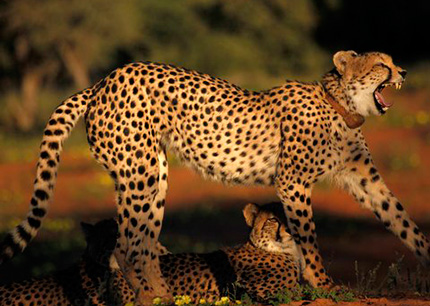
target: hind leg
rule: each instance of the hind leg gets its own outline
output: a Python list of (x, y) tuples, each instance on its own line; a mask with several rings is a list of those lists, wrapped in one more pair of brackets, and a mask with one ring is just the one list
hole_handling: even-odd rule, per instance
[(160, 150), (156, 156), (152, 157), (143, 165), (140, 160), (131, 161), (132, 166), (126, 165), (120, 168), (117, 179), (118, 201), (118, 219), (120, 231), (116, 253), (121, 268), (124, 272), (126, 278), (137, 292), (137, 303), (152, 304), (152, 299), (157, 296), (169, 298), (167, 286), (162, 277), (159, 265), (157, 246), (158, 239), (163, 219), (165, 198), (167, 191), (167, 163), (164, 150)]

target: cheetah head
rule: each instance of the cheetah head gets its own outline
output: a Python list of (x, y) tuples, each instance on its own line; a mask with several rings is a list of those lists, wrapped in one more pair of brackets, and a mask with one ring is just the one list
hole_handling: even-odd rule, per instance
[(406, 71), (394, 64), (391, 57), (387, 54), (376, 52), (371, 52), (360, 54), (353, 51), (339, 51), (334, 55), (333, 60), (337, 71), (341, 76), (341, 83), (346, 93), (350, 98), (357, 113), (363, 116), (373, 115), (381, 115), (385, 113), (387, 109), (394, 104), (386, 100), (382, 93), (383, 89), (388, 86), (393, 86), (397, 89), (400, 89), (405, 79)]
[(93, 225), (81, 222), (81, 227), (84, 234), (87, 245), (85, 256), (97, 264), (114, 269), (119, 269), (114, 253), (118, 234), (118, 227), (117, 222), (113, 219), (109, 219), (107, 220), (103, 220)]
[(265, 251), (275, 253), (283, 253), (292, 255), (297, 262), (301, 263), (302, 259), (302, 254), (289, 231), (286, 220), (285, 214), (281, 203), (271, 203), (260, 206), (256, 204), (250, 203), (245, 206), (243, 213), (247, 225), (251, 228), (250, 239), (251, 243), (256, 247)]

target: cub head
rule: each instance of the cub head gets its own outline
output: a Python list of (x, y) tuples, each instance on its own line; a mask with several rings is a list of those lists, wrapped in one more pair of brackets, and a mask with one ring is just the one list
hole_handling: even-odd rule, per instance
[(113, 219), (109, 219), (98, 222), (94, 225), (82, 222), (81, 223), (81, 227), (84, 234), (87, 245), (85, 252), (85, 256), (93, 261), (93, 262), (106, 267), (110, 267), (114, 269), (119, 267), (113, 254), (115, 249), (118, 235), (118, 223)]
[(333, 57), (333, 61), (337, 71), (341, 77), (341, 83), (346, 93), (350, 98), (357, 113), (363, 116), (384, 114), (388, 108), (394, 104), (386, 99), (382, 93), (383, 89), (388, 86), (393, 86), (397, 89), (400, 89), (405, 79), (406, 71), (393, 63), (392, 58), (387, 54), (376, 52), (371, 52), (359, 54), (353, 51), (339, 51)]
[(289, 231), (282, 203), (277, 202), (263, 205), (259, 205), (251, 203), (247, 204), (243, 210), (243, 214), (247, 225), (251, 228), (251, 231), (249, 239), (254, 246), (265, 251), (273, 253), (280, 253), (291, 254), (296, 262), (302, 262), (302, 254)]

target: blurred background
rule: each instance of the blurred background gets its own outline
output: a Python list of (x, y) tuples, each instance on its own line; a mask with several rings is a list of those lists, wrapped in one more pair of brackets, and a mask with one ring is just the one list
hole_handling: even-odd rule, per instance
[[(334, 0), (153, 0), (91, 1), (69, 0), (15, 0), (0, 2), (0, 229), (3, 233), (23, 218), (28, 208), (39, 143), (44, 126), (54, 107), (67, 97), (102, 78), (117, 67), (133, 61), (148, 60), (169, 63), (205, 72), (253, 90), (267, 89), (281, 84), (285, 79), (316, 80), (332, 67), (331, 56), (338, 50), (381, 51), (392, 55), (396, 63), (409, 71), (403, 91), (386, 90), (383, 94), (397, 103), (384, 117), (368, 118), (364, 130), (376, 163), (388, 185), (426, 233), (430, 233), (430, 51), (424, 47), (425, 35), (422, 31), (430, 29), (430, 1), (364, 0), (360, 1)], [(82, 121), (65, 146), (54, 200), (41, 233), (24, 254), (0, 268), (0, 283), (33, 275), (40, 275), (68, 265), (78, 257), (85, 245), (78, 230), (80, 221), (92, 222), (115, 215), (113, 184), (108, 176), (90, 157)], [(261, 203), (277, 199), (271, 188), (229, 187), (207, 181), (180, 165), (174, 156), (168, 156), (171, 162), (166, 216), (161, 239), (173, 251), (209, 251), (225, 245), (233, 245), (246, 239), (247, 230), (241, 214), (242, 205), (250, 201)], [(313, 199), (320, 246), (330, 272), (338, 282), (347, 284), (356, 282), (355, 261), (364, 272), (382, 262), (381, 271), (378, 277), (382, 278), (389, 265), (404, 255), (404, 265), (411, 269), (417, 265), (413, 255), (368, 212), (360, 209), (353, 199), (324, 181), (315, 188)]]

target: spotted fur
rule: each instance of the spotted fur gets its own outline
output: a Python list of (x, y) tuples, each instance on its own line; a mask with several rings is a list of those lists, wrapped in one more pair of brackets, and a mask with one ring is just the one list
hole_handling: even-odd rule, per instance
[(160, 271), (156, 247), (163, 217), (167, 183), (166, 149), (172, 150), (185, 162), (207, 177), (227, 183), (253, 185), (274, 185), (284, 205), (289, 226), (305, 258), (304, 276), (313, 286), (330, 286), (332, 282), (324, 269), (317, 245), (311, 205), (311, 191), (314, 183), (326, 176), (333, 177), (353, 195), (363, 206), (372, 210), (378, 218), (410, 248), (424, 264), (429, 262), (429, 243), (385, 184), (375, 167), (360, 129), (350, 130), (326, 99), (328, 93), (348, 111), (364, 116), (386, 112), (374, 100), (375, 91), (382, 84), (403, 82), (405, 71), (393, 64), (391, 57), (377, 52), (358, 54), (352, 51), (339, 51), (333, 58), (336, 69), (325, 75), (320, 83), (308, 83), (289, 81), (268, 91), (252, 92), (208, 75), (170, 65), (145, 62), (130, 64), (115, 70), (98, 84), (68, 99), (59, 106), (51, 117), (44, 132), (30, 212), (27, 218), (8, 235), (2, 250), (2, 257), (7, 258), (24, 249), (39, 228), (53, 191), (62, 144), (80, 116), (84, 113), (89, 144), (94, 156), (108, 171), (114, 180), (118, 197), (118, 215), (120, 234), (116, 251), (120, 266), (133, 288), (140, 289), (139, 301), (149, 303), (151, 296), (168, 296), (167, 286)]
[[(263, 301), (278, 292), (296, 285), (300, 275), (301, 257), (296, 244), (285, 226), (282, 203), (273, 203), (262, 206), (248, 203), (243, 212), (247, 223), (251, 230), (248, 240), (245, 244), (205, 254), (186, 253), (176, 254), (163, 254), (160, 258), (161, 271), (173, 295), (188, 295), (196, 302), (203, 298), (210, 302), (214, 302), (222, 296), (246, 293), (256, 299)], [(134, 302), (135, 294), (117, 267), (115, 260), (112, 256), (118, 231), (117, 223), (112, 220), (98, 222), (95, 226), (84, 224), (87, 242), (87, 249), (80, 264), (50, 276), (40, 279), (33, 279), (0, 287), (0, 299), (2, 306), (15, 305), (65, 305), (123, 305)]]

